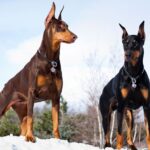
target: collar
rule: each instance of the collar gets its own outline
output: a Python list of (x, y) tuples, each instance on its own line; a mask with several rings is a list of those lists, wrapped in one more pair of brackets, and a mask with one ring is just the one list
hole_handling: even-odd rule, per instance
[(48, 61), (48, 62), (51, 66), (50, 70), (52, 73), (56, 73), (56, 69), (57, 69), (59, 61), (57, 60), (58, 61), (54, 60), (49, 60), (46, 55), (46, 54), (43, 55), (39, 49), (37, 52), (41, 57), (42, 57)]
[(129, 72), (127, 70), (125, 66), (123, 66), (123, 69), (128, 77), (129, 77), (132, 83), (132, 87), (134, 90), (137, 86), (136, 81), (137, 83), (137, 79), (139, 79), (143, 74), (145, 70), (143, 67), (143, 69), (141, 73), (140, 73), (135, 77), (131, 76)]

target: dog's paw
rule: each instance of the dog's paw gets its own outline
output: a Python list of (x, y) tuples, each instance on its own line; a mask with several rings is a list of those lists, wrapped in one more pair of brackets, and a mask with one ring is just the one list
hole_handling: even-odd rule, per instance
[(136, 145), (129, 145), (129, 148), (132, 150), (136, 150), (138, 149), (134, 146)]
[(59, 139), (60, 139), (60, 136), (59, 131), (55, 131), (57, 132), (53, 132), (54, 136), (54, 138)]
[(111, 147), (111, 144), (109, 143), (105, 143), (104, 148)]
[(25, 139), (26, 141), (35, 143), (36, 141), (35, 136), (34, 138), (33, 134), (26, 134)]

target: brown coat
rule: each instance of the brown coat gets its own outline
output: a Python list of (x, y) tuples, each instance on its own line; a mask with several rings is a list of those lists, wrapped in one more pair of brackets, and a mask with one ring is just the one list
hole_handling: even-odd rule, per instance
[(33, 133), (33, 107), (35, 102), (46, 100), (52, 100), (52, 107), (53, 129), (54, 137), (58, 138), (60, 137), (58, 128), (59, 104), (60, 95), (62, 90), (63, 82), (62, 77), (61, 66), (59, 57), (60, 51), (60, 42), (72, 43), (76, 40), (77, 36), (70, 31), (67, 24), (61, 20), (61, 12), (57, 20), (54, 15), (55, 13), (55, 4), (53, 3), (52, 7), (45, 21), (45, 29), (41, 45), (39, 49), (36, 53), (20, 72), (18, 73), (11, 79), (5, 84), (5, 86), (0, 95), (0, 115), (3, 115), (5, 111), (9, 109), (12, 106), (17, 113), (20, 119), (21, 123), (21, 134), (26, 136), (26, 140), (34, 142), (35, 140)]

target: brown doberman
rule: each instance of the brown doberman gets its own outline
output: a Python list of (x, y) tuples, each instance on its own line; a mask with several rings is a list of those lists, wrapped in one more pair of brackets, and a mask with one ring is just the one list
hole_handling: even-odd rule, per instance
[(68, 29), (68, 26), (61, 18), (62, 9), (57, 20), (55, 17), (55, 4), (53, 3), (50, 11), (48, 15), (45, 20), (45, 28), (42, 41), (40, 47), (36, 53), (20, 72), (18, 73), (11, 79), (6, 83), (0, 95), (0, 116), (2, 116), (11, 106), (18, 115), (21, 123), (21, 135), (25, 136), (26, 141), (30, 141), (35, 142), (35, 138), (33, 134), (33, 109), (34, 103), (46, 100), (52, 100), (52, 111), (53, 129), (53, 133), (55, 138), (60, 138), (59, 129), (58, 130), (59, 122), (59, 110), (60, 96), (62, 89), (63, 84), (61, 66), (59, 57), (60, 53), (60, 46), (61, 42), (69, 43), (73, 43), (78, 37)]

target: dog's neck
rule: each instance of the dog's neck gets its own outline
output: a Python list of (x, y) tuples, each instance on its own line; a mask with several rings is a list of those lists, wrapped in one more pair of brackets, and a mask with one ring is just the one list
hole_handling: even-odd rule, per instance
[(142, 52), (136, 64), (136, 65), (133, 66), (130, 62), (126, 62), (125, 60), (124, 65), (127, 71), (132, 77), (136, 77), (137, 76), (144, 70), (143, 59), (144, 55), (144, 51), (142, 49)]
[(54, 42), (53, 36), (52, 34), (48, 34), (48, 31), (45, 29), (43, 36), (43, 37), (40, 48), (39, 49), (40, 53), (45, 56), (47, 57), (47, 59), (51, 61), (56, 60), (54, 61), (58, 60), (57, 61), (59, 60), (60, 50), (60, 43), (59, 43), (55, 41)]

